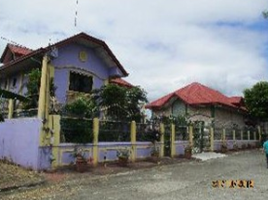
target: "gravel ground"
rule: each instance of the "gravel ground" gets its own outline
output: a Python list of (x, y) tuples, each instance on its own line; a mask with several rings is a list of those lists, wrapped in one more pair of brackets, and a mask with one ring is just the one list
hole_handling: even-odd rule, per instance
[(0, 192), (6, 190), (10, 188), (15, 188), (23, 186), (28, 186), (43, 183), (44, 179), (43, 175), (34, 171), (24, 169), (18, 166), (8, 163), (9, 162), (0, 161)]
[[(225, 157), (203, 161), (193, 161), (182, 163), (156, 167), (147, 169), (125, 172), (118, 174), (108, 175), (102, 176), (97, 179), (89, 178), (83, 178), (71, 180), (50, 186), (35, 188), (27, 191), (5, 194), (1, 199), (72, 199), (76, 200), (85, 199), (113, 199), (132, 200), (137, 199), (141, 200), (146, 199), (162, 200), (173, 199), (187, 199), (192, 200), (199, 199), (216, 199), (220, 200), (233, 199), (239, 200), (240, 199), (268, 199), (268, 170), (266, 167), (264, 154), (257, 150), (229, 154)], [(221, 180), (254, 180), (254, 188), (212, 188), (212, 181)]]

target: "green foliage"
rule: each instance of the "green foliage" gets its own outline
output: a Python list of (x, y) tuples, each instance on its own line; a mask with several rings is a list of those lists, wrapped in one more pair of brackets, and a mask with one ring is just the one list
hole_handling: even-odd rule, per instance
[(266, 121), (268, 118), (268, 82), (264, 81), (263, 81), (256, 83), (253, 87), (244, 91), (245, 103), (247, 108), (249, 112), (252, 116), (257, 118), (263, 121)]
[(266, 10), (262, 12), (263, 16), (263, 17), (267, 19), (268, 17), (268, 11)]
[(78, 96), (73, 102), (66, 104), (63, 108), (63, 114), (70, 116), (83, 117), (89, 118), (93, 118), (96, 114), (97, 113), (97, 109), (95, 101), (89, 96), (83, 95)]
[(27, 88), (26, 96), (31, 99), (30, 100), (24, 104), (24, 108), (26, 109), (35, 108), (38, 106), (39, 90), (40, 86), (41, 73), (40, 69), (32, 69), (28, 75), (28, 81), (26, 86)]
[[(38, 105), (39, 96), (39, 92), (41, 80), (41, 70), (37, 68), (32, 70), (26, 75), (28, 76), (28, 80), (27, 85), (26, 84), (27, 90), (26, 95), (30, 100), (23, 104), (25, 109), (36, 108)], [(54, 84), (54, 80), (52, 77), (50, 80), (50, 94), (51, 96), (55, 96), (56, 87)]]
[(92, 124), (93, 124), (92, 120), (83, 119), (79, 118), (61, 118), (60, 125), (61, 123), (61, 142), (72, 143), (78, 143), (83, 144), (88, 143), (92, 143), (93, 137), (92, 128)]
[(111, 119), (116, 120), (127, 121), (134, 120), (138, 122), (142, 119), (142, 115), (141, 111), (142, 105), (146, 102), (147, 102), (146, 92), (142, 89), (139, 87), (128, 88), (122, 87), (114, 84), (110, 84), (106, 86), (103, 86), (100, 90), (96, 90), (95, 93), (96, 100), (98, 103), (99, 107), (104, 108), (106, 111), (106, 115)]
[(92, 143), (93, 134), (92, 133), (92, 118), (96, 115), (97, 111), (97, 108), (94, 100), (89, 96), (83, 95), (81, 94), (80, 96), (76, 98), (73, 102), (66, 104), (62, 109), (62, 113), (64, 117), (62, 117), (61, 122), (61, 131), (64, 136), (64, 141), (61, 142), (82, 143)]

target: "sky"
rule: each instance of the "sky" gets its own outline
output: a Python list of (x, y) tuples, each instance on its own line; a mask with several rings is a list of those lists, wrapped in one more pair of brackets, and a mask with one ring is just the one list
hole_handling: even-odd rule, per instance
[[(206, 85), (223, 93), (228, 96), (243, 95), (243, 90), (252, 87), (257, 81), (267, 81), (268, 75), (268, 19), (263, 19), (262, 12), (268, 8), (268, 0), (153, 0), (77, 0), (61, 0), (14, 0), (10, 1), (0, 0), (1, 11), (0, 16), (0, 51), (2, 53), (8, 41), (13, 41), (24, 46), (34, 49), (46, 46), (50, 43), (54, 43), (81, 32), (84, 32), (105, 41), (130, 75), (125, 79), (135, 85), (139, 85), (147, 91), (149, 100), (152, 101), (191, 83), (196, 82)], [(76, 17), (76, 26), (73, 25)]]

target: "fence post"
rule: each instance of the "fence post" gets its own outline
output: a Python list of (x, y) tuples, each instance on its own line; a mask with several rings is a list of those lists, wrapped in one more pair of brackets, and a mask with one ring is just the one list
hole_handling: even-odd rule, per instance
[(241, 129), (241, 134), (240, 132), (241, 136), (241, 140), (243, 140), (243, 129)]
[(131, 157), (131, 162), (135, 162), (136, 158), (136, 123), (137, 122), (133, 121), (131, 123), (131, 150), (132, 148)]
[(247, 131), (248, 140), (250, 140), (250, 130)]
[(59, 163), (59, 153), (60, 135), (60, 115), (51, 115), (48, 117), (52, 118), (48, 121), (50, 122), (49, 127), (51, 127), (53, 131), (52, 141), (51, 142), (53, 146), (52, 151), (52, 156), (53, 160), (52, 165), (53, 168), (57, 167)]
[(46, 100), (46, 94), (47, 88), (46, 90), (47, 85), (47, 81), (48, 65), (48, 57), (46, 54), (43, 58), (42, 64), (41, 77), (40, 89), (38, 90), (40, 91), (38, 105), (38, 117), (41, 119), (43, 119), (48, 116), (45, 116)]
[(258, 129), (259, 138), (259, 142), (261, 142), (262, 141), (261, 128), (259, 125), (257, 129)]
[(222, 142), (225, 142), (226, 140), (226, 130), (227, 129), (223, 128), (222, 137)]
[(254, 132), (254, 138), (255, 142), (257, 137), (256, 136), (256, 129)]
[(164, 144), (165, 146), (164, 141), (164, 137), (165, 131), (164, 124), (162, 123), (160, 123), (160, 142), (161, 146), (160, 151), (160, 157), (163, 157), (164, 155)]
[(174, 157), (176, 153), (175, 142), (175, 126), (172, 122), (171, 127), (171, 139), (170, 137), (171, 141), (171, 155), (169, 156)]
[(214, 129), (211, 125), (210, 130), (210, 151), (212, 151), (213, 153), (214, 149)]
[(189, 145), (192, 149), (193, 145), (193, 126), (191, 123), (189, 126)]
[(13, 117), (14, 107), (14, 100), (13, 99), (9, 99), (8, 113), (8, 119), (11, 119)]
[(95, 167), (98, 163), (98, 143), (99, 127), (99, 120), (98, 118), (94, 118), (93, 121), (93, 164)]
[(233, 142), (237, 141), (236, 140), (236, 132), (234, 128), (233, 130)]

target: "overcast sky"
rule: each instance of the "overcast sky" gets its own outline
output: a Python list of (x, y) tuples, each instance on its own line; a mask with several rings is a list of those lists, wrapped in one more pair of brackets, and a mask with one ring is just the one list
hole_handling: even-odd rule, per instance
[[(75, 0), (14, 0), (10, 1), (0, 0), (0, 36), (34, 49), (48, 45), (49, 41), (56, 42), (78, 33), (82, 31), (105, 41), (125, 68), (131, 74), (125, 79), (135, 85), (141, 85), (148, 93), (149, 100), (153, 100), (193, 82), (199, 82), (229, 95), (242, 95), (243, 90), (261, 80), (267, 80), (268, 76), (268, 21), (262, 17), (262, 11), (268, 8), (268, 0), (79, 0), (78, 5)], [(0, 38), (0, 53), (5, 48), (7, 41)], [(79, 11), (77, 17), (77, 26), (74, 27), (75, 10)]]

